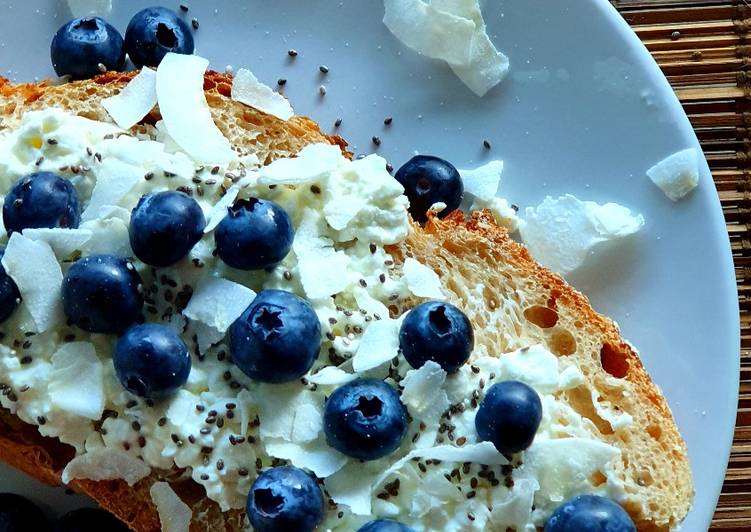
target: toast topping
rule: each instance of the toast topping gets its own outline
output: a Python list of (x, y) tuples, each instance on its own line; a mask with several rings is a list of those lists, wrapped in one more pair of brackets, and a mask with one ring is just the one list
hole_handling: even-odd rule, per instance
[[(77, 448), (78, 454), (112, 449), (140, 458), (154, 470), (185, 469), (224, 510), (244, 507), (252, 483), (264, 469), (285, 464), (308, 470), (322, 479), (334, 511), (325, 511), (324, 529), (351, 530), (376, 516), (390, 515), (418, 529), (481, 529), (490, 523), (522, 529), (541, 525), (563, 499), (583, 492), (624, 498), (618, 475), (620, 450), (599, 440), (596, 428), (563, 400), (560, 393), (583, 384), (583, 375), (571, 360), (559, 359), (538, 345), (494, 359), (472, 351), (468, 362), (449, 375), (432, 359), (413, 370), (399, 351), (400, 310), (444, 293), (434, 273), (414, 259), (405, 260), (403, 273), (384, 246), (402, 241), (410, 230), (403, 187), (387, 173), (385, 160), (375, 155), (351, 162), (329, 145), (312, 145), (293, 157), (259, 169), (255, 158), (233, 156), (228, 164), (207, 165), (181, 150), (168, 123), (142, 129), (141, 138), (52, 109), (26, 115), (20, 127), (0, 138), (0, 183), (6, 192), (14, 181), (40, 168), (54, 170), (76, 187), (84, 214), (78, 229), (46, 228), (12, 233), (3, 264), (24, 300), (1, 329), (7, 335), (0, 349), (1, 404), (25, 421)], [(149, 266), (134, 258), (127, 229), (141, 196), (170, 190), (193, 196), (208, 223), (187, 255), (164, 267)], [(260, 202), (272, 202), (287, 214), (295, 234), (290, 247), (259, 270), (232, 268), (216, 250), (219, 230), (233, 211)], [(490, 441), (479, 441), (474, 418), (486, 393), (497, 381), (524, 381), (540, 398), (543, 418), (528, 449), (506, 458)], [(139, 368), (128, 367), (146, 345), (128, 338), (143, 329), (137, 326), (119, 340), (135, 344), (120, 358), (116, 335), (95, 333), (98, 324), (118, 330), (141, 320), (173, 339), (178, 337), (190, 354), (190, 369), (172, 367), (183, 385), (166, 398), (147, 393), (158, 371), (139, 381)], [(101, 290), (91, 290), (98, 280), (81, 276), (75, 293), (65, 297), (69, 324), (60, 312), (60, 283), (99, 258), (126, 279), (127, 297), (100, 299), (121, 285), (107, 282)], [(372, 379), (389, 389), (389, 396), (361, 392), (343, 411), (337, 426), (326, 416), (337, 388), (342, 393)], [(347, 411), (376, 427), (403, 426), (404, 430), (385, 430), (374, 450), (356, 445)], [(142, 316), (127, 316), (127, 325), (117, 322), (125, 313), (112, 311), (142, 298)], [(446, 314), (437, 313), (434, 326), (441, 332), (446, 326)], [(58, 143), (37, 142), (54, 133)], [(282, 289), (286, 299), (268, 296)], [(400, 407), (409, 415), (391, 416)], [(36, 283), (25, 273), (39, 274)]]
[(647, 175), (665, 194), (671, 201), (677, 201), (685, 196), (698, 186), (699, 178), (699, 154), (696, 148), (689, 148), (675, 153), (657, 163), (646, 171)]

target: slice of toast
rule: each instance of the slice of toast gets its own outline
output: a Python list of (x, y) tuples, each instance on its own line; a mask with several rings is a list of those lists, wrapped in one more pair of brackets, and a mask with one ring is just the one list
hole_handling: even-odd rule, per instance
[[(540, 342), (559, 357), (570, 357), (584, 374), (585, 384), (562, 393), (571, 407), (594, 424), (602, 440), (619, 448), (623, 456), (618, 472), (630, 501), (626, 506), (641, 532), (675, 529), (690, 508), (693, 491), (685, 444), (680, 437), (665, 399), (645, 371), (634, 349), (621, 337), (615, 323), (593, 311), (586, 298), (559, 277), (532, 260), (524, 247), (510, 239), (506, 230), (497, 226), (488, 213), (474, 213), (468, 221), (458, 211), (444, 220), (431, 219), (424, 228), (416, 226), (405, 242), (389, 248), (398, 265), (411, 256), (436, 270), (450, 301), (464, 309), (474, 325), (477, 349), (493, 356)], [(212, 71), (205, 76), (204, 89), (215, 123), (240, 153), (255, 153), (263, 163), (293, 155), (309, 143), (328, 142), (347, 150), (343, 139), (325, 135), (312, 120), (297, 116), (286, 122), (229, 99), (232, 78)], [(193, 511), (191, 530), (242, 530), (244, 517), (242, 511), (221, 512), (217, 504), (206, 497), (203, 489), (178, 470), (156, 472), (130, 487), (123, 481), (72, 480), (70, 488), (86, 493), (137, 531), (159, 530), (159, 518), (148, 490), (156, 480), (166, 480)], [(54, 85), (47, 83), (14, 85), (0, 77), (0, 132), (15, 126), (25, 111), (56, 106), (95, 120), (111, 121), (99, 101), (118, 92), (134, 74), (109, 72), (93, 80)], [(72, 448), (54, 439), (41, 437), (34, 426), (26, 424), (0, 409), (0, 459), (47, 484), (58, 485), (63, 467), (75, 455)], [(633, 424), (616, 429), (598, 414), (592, 391), (602, 404), (633, 417)], [(157, 108), (135, 129), (145, 130), (160, 118)]]

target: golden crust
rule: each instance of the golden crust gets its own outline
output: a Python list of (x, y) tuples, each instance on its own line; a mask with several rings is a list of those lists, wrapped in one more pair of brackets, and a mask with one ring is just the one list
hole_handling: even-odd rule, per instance
[[(498, 227), (486, 211), (466, 219), (458, 212), (443, 220), (431, 219), (423, 229), (415, 225), (407, 241), (390, 249), (399, 262), (411, 255), (435, 269), (452, 299), (469, 313), (477, 332), (477, 343), (491, 355), (499, 356), (512, 347), (503, 333), (507, 328), (526, 342), (542, 341), (556, 354), (573, 357), (587, 379), (587, 383), (611, 403), (634, 417), (634, 430), (613, 430), (609, 423), (598, 416), (591, 401), (575, 390), (565, 393), (569, 403), (598, 427), (604, 440), (620, 447), (626, 459), (621, 472), (635, 493), (627, 506), (640, 531), (667, 530), (675, 527), (689, 510), (693, 491), (685, 446), (662, 394), (648, 376), (634, 349), (624, 341), (613, 321), (594, 312), (586, 298), (553, 273), (535, 263), (525, 248), (510, 239), (505, 229)], [(327, 142), (339, 145), (346, 155), (346, 142), (339, 137), (324, 135), (312, 120), (297, 116), (286, 122), (229, 99), (231, 78), (223, 74), (207, 72), (204, 87), (215, 123), (241, 153), (256, 153), (263, 162), (292, 155), (311, 142)], [(180, 471), (156, 472), (131, 487), (123, 481), (72, 480), (70, 487), (90, 496), (137, 531), (159, 530), (159, 519), (149, 493), (151, 483), (165, 478), (193, 511), (191, 530), (240, 530), (244, 515), (239, 511), (222, 513), (192, 480), (181, 480)], [(110, 120), (98, 101), (114, 94), (135, 74), (108, 72), (92, 80), (55, 85), (48, 82), (15, 85), (0, 77), (0, 131), (14, 125), (27, 110), (59, 106), (93, 119)], [(59, 485), (62, 470), (75, 451), (56, 439), (41, 437), (35, 427), (24, 423), (0, 408), (0, 459), (47, 484)], [(521, 311), (538, 307), (554, 312), (556, 325), (548, 327)], [(515, 314), (499, 314), (504, 298), (518, 302), (521, 310)], [(485, 287), (479, 300), (469, 292), (479, 284)], [(160, 118), (156, 109), (143, 122), (151, 125)]]

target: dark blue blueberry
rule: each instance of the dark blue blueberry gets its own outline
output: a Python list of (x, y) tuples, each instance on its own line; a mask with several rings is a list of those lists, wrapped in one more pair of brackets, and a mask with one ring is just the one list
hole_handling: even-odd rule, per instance
[(60, 28), (54, 36), (50, 48), (50, 53), (53, 67), (58, 76), (69, 75), (76, 79), (82, 79), (89, 78), (101, 73), (99, 65), (103, 65), (108, 70), (120, 70), (123, 66), (125, 59), (125, 54), (122, 37), (116, 29), (99, 17), (87, 16), (71, 20)]
[[(20, 300), (20, 294), (17, 285), (7, 273), (1, 262), (0, 263), (0, 323), (8, 319), (17, 306)], [(5, 252), (5, 247), (0, 247), (0, 261), (1, 261)]]
[(129, 229), (130, 242), (135, 255), (146, 264), (158, 267), (164, 267), (172, 265), (187, 255), (195, 244), (201, 239), (206, 222), (203, 212), (197, 202), (182, 192), (164, 191), (143, 196), (132, 213)]
[(135, 14), (130, 21), (125, 31), (125, 49), (133, 63), (137, 66), (157, 66), (167, 53), (192, 54), (194, 50), (194, 40), (188, 25), (172, 10), (165, 7), (148, 7)]
[(292, 381), (305, 375), (312, 366), (320, 351), (321, 333), (320, 323), (314, 310), (308, 302), (289, 292), (281, 290), (264, 290), (258, 293), (250, 305), (229, 329), (230, 341), (230, 349), (234, 363), (248, 376), (261, 382), (278, 383)]
[(636, 532), (636, 527), (629, 515), (620, 505), (608, 498), (592, 495), (580, 495), (569, 500), (557, 508), (545, 524), (544, 532)]
[(417, 306), (408, 313), (401, 325), (399, 339), (401, 352), (412, 367), (419, 368), (426, 362), (431, 360), (437, 363), (447, 372), (455, 371), (468, 360), (474, 345), (474, 335), (471, 323), (465, 314), (458, 308), (448, 303), (436, 301), (428, 301)]
[(542, 406), (539, 396), (536, 391), (526, 384), (518, 381), (504, 381), (490, 386), (478, 409), (475, 420), (476, 429), (481, 441), (491, 441), (498, 451), (507, 455), (522, 451), (531, 446), (542, 417)]
[(191, 359), (187, 347), (178, 334), (168, 327), (160, 324), (144, 324), (132, 327), (118, 339), (113, 355), (113, 362), (117, 376), (124, 388), (136, 395), (143, 397), (162, 397), (179, 389), (187, 380), (191, 367)]
[(464, 188), (459, 172), (452, 164), (438, 157), (427, 155), (416, 155), (407, 162), (396, 172), (395, 177), (403, 186), (410, 203), (409, 211), (415, 221), (422, 222), (427, 220), (427, 212), (434, 203), (442, 202), (447, 205), (446, 209), (439, 213), (439, 217), (444, 217), (459, 207), (463, 196)]
[(129, 528), (111, 514), (101, 509), (87, 508), (83, 508), (69, 512), (61, 517), (54, 526), (53, 532), (128, 532)]
[(215, 239), (218, 256), (228, 265), (243, 270), (258, 270), (271, 267), (280, 262), (289, 252), (294, 236), (294, 230), (289, 216), (283, 208), (273, 202), (254, 198), (237, 200), (234, 205), (228, 208), (228, 213), (215, 230)]
[(388, 519), (378, 519), (369, 522), (359, 528), (357, 532), (414, 532), (414, 529), (400, 522)]
[(292, 466), (270, 468), (260, 474), (251, 487), (248, 496), (246, 507), (248, 518), (256, 532), (274, 532), (283, 531), (306, 532), (313, 531), (322, 520), (324, 507), (322, 494), (315, 479), (304, 471)]
[(143, 303), (141, 277), (131, 264), (122, 258), (110, 255), (93, 255), (79, 260), (71, 266), (64, 278), (62, 286), (62, 295), (63, 307), (69, 322), (89, 332), (104, 333), (121, 333), (139, 319)]
[(51, 172), (38, 172), (21, 178), (13, 186), (5, 198), (3, 208), (3, 219), (8, 235), (15, 231), (20, 232), (27, 228), (78, 228), (80, 218), (78, 195), (71, 182)]
[(20, 495), (9, 493), (0, 493), (0, 532), (17, 532), (40, 531), (50, 530), (43, 513), (39, 507), (28, 499)]
[(407, 410), (394, 389), (383, 381), (372, 379), (358, 379), (342, 386), (335, 390), (326, 402), (324, 414), (324, 426), (327, 442), (330, 446), (346, 455), (363, 460), (374, 460), (390, 454), (399, 447), (407, 429)]

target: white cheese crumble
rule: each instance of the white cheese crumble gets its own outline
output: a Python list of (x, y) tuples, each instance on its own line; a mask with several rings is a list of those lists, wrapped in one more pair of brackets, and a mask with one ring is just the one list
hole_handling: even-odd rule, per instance
[(601, 205), (591, 201), (582, 201), (569, 194), (555, 199), (548, 196), (538, 207), (527, 207), (524, 222), (520, 227), (521, 237), (533, 257), (543, 265), (564, 276), (582, 265), (597, 244), (631, 235), (641, 229), (645, 222), (642, 215), (633, 213), (627, 208), (614, 203), (608, 203)]
[(675, 153), (657, 163), (646, 171), (647, 176), (664, 192), (667, 197), (673, 201), (679, 201), (699, 185), (699, 162), (700, 158), (699, 151), (695, 148), (689, 148)]

